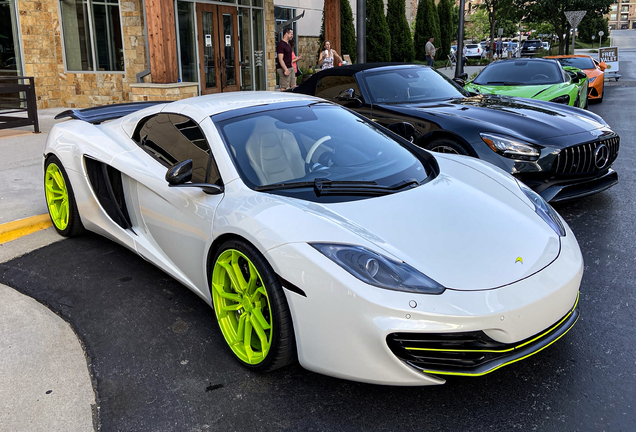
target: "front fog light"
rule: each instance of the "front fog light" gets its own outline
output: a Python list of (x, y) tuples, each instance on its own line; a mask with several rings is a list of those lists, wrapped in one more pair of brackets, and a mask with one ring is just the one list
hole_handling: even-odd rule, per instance
[(479, 133), (482, 139), (493, 151), (511, 159), (525, 161), (534, 161), (538, 159), (540, 155), (540, 150), (528, 143), (512, 137), (491, 133)]
[(445, 288), (437, 282), (405, 263), (396, 261), (363, 247), (354, 245), (322, 243), (310, 243), (310, 245), (358, 279), (372, 286), (397, 291), (427, 294), (440, 294), (444, 292)]

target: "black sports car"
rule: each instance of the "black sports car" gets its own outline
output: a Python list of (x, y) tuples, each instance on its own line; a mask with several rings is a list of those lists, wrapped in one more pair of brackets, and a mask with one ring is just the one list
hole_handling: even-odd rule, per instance
[(291, 91), (324, 98), (349, 108), (428, 150), (474, 156), (487, 161), (512, 174), (539, 193), (548, 201), (557, 202), (581, 197), (602, 191), (618, 183), (618, 174), (610, 168), (618, 155), (620, 138), (599, 115), (580, 109), (544, 101), (493, 95), (476, 95), (468, 92), (447, 77), (426, 66), (384, 63), (380, 64), (360, 64), (329, 69), (315, 74)]

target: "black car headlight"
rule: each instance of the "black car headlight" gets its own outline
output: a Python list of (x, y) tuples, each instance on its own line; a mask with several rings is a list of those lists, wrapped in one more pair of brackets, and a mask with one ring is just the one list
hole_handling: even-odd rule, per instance
[(528, 143), (519, 139), (493, 133), (480, 133), (482, 140), (495, 152), (512, 159), (524, 161), (534, 161), (538, 159), (540, 155), (540, 150)]
[(440, 294), (444, 292), (445, 288), (437, 282), (405, 263), (394, 260), (360, 246), (343, 244), (317, 243), (310, 243), (310, 245), (358, 279), (372, 286), (397, 291), (426, 294)]
[(559, 96), (550, 100), (550, 102), (565, 104), (569, 105), (570, 101), (570, 96), (568, 95), (561, 95), (563, 96)]
[(560, 217), (551, 205), (550, 205), (538, 194), (521, 182), (517, 180), (519, 187), (535, 206), (535, 211), (558, 235), (562, 237), (566, 235), (565, 229), (561, 221)]

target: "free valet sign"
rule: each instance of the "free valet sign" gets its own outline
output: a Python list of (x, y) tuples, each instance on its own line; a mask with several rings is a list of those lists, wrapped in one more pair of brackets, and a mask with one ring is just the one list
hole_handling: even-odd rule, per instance
[(606, 71), (617, 72), (619, 69), (619, 58), (618, 47), (609, 47), (605, 48), (599, 48), (599, 61), (605, 62), (607, 65)]

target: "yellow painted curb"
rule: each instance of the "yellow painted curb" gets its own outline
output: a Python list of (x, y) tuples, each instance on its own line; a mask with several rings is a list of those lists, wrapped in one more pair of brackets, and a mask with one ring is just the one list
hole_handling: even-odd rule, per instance
[(37, 231), (43, 230), (52, 226), (51, 220), (48, 214), (44, 214), (35, 216), (7, 223), (3, 224), (0, 224), (0, 244), (8, 242)]

